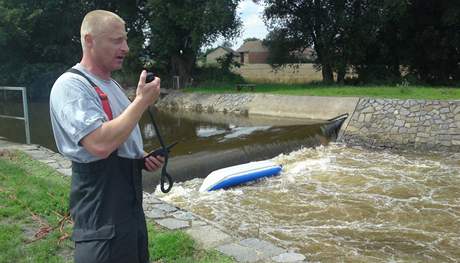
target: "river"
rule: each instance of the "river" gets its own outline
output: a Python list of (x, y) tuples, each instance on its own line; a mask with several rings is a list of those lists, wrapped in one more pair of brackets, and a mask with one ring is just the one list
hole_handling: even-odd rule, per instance
[(294, 247), (297, 252), (306, 255), (308, 261), (331, 262), (459, 262), (460, 255), (460, 153), (398, 153), (386, 151), (373, 151), (357, 148), (350, 148), (337, 144), (332, 144), (326, 147), (304, 148), (272, 159), (283, 166), (283, 172), (278, 176), (265, 179), (258, 182), (230, 189), (203, 193), (197, 191), (204, 179), (195, 179), (175, 185), (170, 193), (166, 195), (157, 190), (156, 194), (162, 199), (213, 221), (243, 237), (256, 237), (289, 247)]
[[(293, 148), (286, 147), (284, 153), (271, 156), (273, 160), (283, 166), (282, 174), (255, 183), (229, 189), (206, 193), (198, 192), (203, 178), (178, 180), (169, 194), (162, 194), (157, 187), (156, 193), (160, 198), (215, 222), (243, 237), (258, 237), (286, 247), (294, 248), (296, 252), (306, 255), (309, 261), (336, 262), (459, 262), (460, 255), (460, 153), (401, 152), (377, 151), (348, 147), (333, 143), (328, 145), (328, 139), (320, 135), (321, 122), (295, 119), (260, 117), (246, 117), (218, 114), (206, 114), (163, 112), (156, 111), (155, 115), (164, 138), (167, 142), (180, 141), (172, 152), (172, 159), (200, 154), (204, 156), (215, 156), (217, 152), (232, 149), (258, 149), (260, 145), (269, 145), (274, 142), (285, 141), (298, 146)], [(47, 103), (31, 103), (30, 108), (32, 142), (56, 150), (50, 127)], [(19, 142), (24, 142), (24, 127), (21, 121), (1, 119), (0, 135)], [(144, 116), (140, 124), (146, 150), (151, 150), (159, 145), (148, 116)], [(298, 150), (302, 138), (314, 138), (318, 142)], [(2, 104), (3, 114), (20, 111), (20, 107)], [(154, 191), (156, 183), (146, 184), (146, 191)], [(191, 167), (203, 165), (205, 161), (198, 163), (191, 162)]]

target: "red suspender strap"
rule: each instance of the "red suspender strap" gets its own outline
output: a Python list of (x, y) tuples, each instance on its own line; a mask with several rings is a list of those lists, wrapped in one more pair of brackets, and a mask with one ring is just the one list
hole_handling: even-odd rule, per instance
[(109, 102), (108, 97), (98, 86), (96, 86), (94, 87), (99, 96), (99, 97), (101, 100), (104, 112), (106, 113), (110, 121), (111, 120), (113, 119), (113, 116)]
[(102, 104), (104, 112), (105, 112), (108, 117), (109, 120), (112, 120), (113, 118), (112, 110), (111, 109), (108, 98), (107, 94), (106, 94), (93, 82), (82, 72), (74, 68), (72, 68), (66, 71), (69, 72), (82, 76), (90, 83), (97, 93), (98, 94)]

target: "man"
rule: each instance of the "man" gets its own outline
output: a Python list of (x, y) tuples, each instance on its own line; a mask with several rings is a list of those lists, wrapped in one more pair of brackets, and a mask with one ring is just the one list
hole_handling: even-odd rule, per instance
[(141, 172), (143, 165), (150, 172), (162, 167), (163, 158), (154, 156), (143, 159), (144, 153), (140, 130), (137, 124), (145, 110), (160, 96), (160, 78), (155, 78), (151, 83), (145, 83), (146, 71), (141, 72), (135, 98), (131, 103), (111, 76), (112, 71), (121, 69), (123, 61), (129, 50), (127, 43), (127, 35), (124, 21), (116, 14), (102, 10), (90, 11), (84, 18), (81, 27), (81, 39), (83, 51), (81, 62), (59, 77), (53, 86), (50, 97), (50, 109), (53, 131), (58, 149), (61, 153), (72, 161), (72, 178), (70, 198), (70, 211), (74, 224), (72, 239), (75, 243), (75, 262), (116, 262), (143, 263), (149, 260), (147, 232), (142, 205), (142, 189)]

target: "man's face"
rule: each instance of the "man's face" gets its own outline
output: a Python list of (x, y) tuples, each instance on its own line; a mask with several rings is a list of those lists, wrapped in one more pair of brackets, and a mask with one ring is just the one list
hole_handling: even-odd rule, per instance
[(96, 63), (104, 70), (108, 72), (111, 72), (122, 68), (122, 64), (125, 57), (128, 54), (129, 48), (127, 44), (127, 35), (124, 24), (118, 21), (112, 21), (103, 29), (101, 34), (94, 36), (93, 41), (92, 53)]

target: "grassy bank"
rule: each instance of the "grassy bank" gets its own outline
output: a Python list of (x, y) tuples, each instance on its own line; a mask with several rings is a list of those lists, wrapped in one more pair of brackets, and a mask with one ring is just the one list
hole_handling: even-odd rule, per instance
[[(333, 85), (329, 86), (322, 84), (288, 85), (290, 84), (257, 84), (253, 92), (257, 93), (264, 93), (288, 95), (307, 96), (342, 96), (365, 97), (404, 99), (437, 99), (441, 100), (460, 99), (460, 88), (444, 87), (412, 86), (343, 86)], [(190, 88), (186, 89), (187, 92), (216, 93), (237, 93), (235, 85), (221, 85), (217, 87), (206, 86)], [(253, 91), (243, 88), (243, 92), (251, 92)]]
[[(72, 228), (72, 223), (68, 214), (68, 196), (70, 185), (70, 178), (64, 177), (49, 167), (34, 160), (19, 152), (0, 151), (0, 263), (15, 262), (72, 262), (73, 243), (69, 238)], [(162, 229), (148, 222), (151, 259), (158, 262), (234, 262), (216, 252), (199, 250), (191, 237), (180, 231), (170, 231)]]

